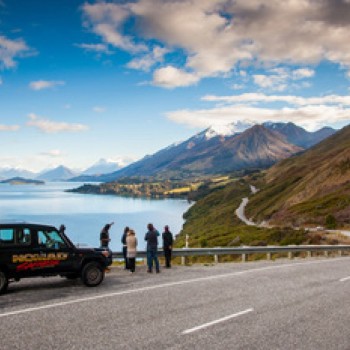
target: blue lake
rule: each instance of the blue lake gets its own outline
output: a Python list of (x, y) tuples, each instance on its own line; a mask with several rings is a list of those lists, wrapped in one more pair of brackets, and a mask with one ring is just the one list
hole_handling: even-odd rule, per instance
[(66, 232), (73, 242), (93, 246), (99, 246), (99, 235), (102, 228), (105, 224), (114, 221), (114, 225), (110, 229), (111, 242), (110, 247), (113, 251), (121, 250), (121, 236), (126, 225), (135, 230), (139, 241), (138, 249), (145, 249), (144, 236), (147, 224), (151, 222), (161, 233), (165, 225), (169, 226), (174, 235), (180, 232), (184, 223), (182, 215), (189, 207), (188, 201), (170, 199), (154, 200), (148, 199), (130, 198), (108, 195), (87, 195), (64, 192), (64, 190), (79, 187), (81, 183), (54, 182), (43, 185), (18, 185), (0, 184), (0, 221), (21, 221), (50, 224), (58, 227), (63, 223), (66, 227)]

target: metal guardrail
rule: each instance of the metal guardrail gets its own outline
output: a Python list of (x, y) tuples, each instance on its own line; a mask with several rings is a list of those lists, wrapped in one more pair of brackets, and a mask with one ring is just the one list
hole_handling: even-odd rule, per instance
[[(311, 256), (313, 252), (323, 252), (327, 257), (329, 252), (338, 252), (339, 256), (345, 251), (350, 251), (350, 245), (290, 245), (286, 246), (251, 246), (229, 247), (201, 248), (179, 248), (173, 249), (172, 256), (175, 257), (181, 257), (184, 264), (186, 257), (201, 256), (213, 256), (215, 262), (219, 262), (219, 255), (241, 255), (243, 261), (247, 261), (247, 255), (258, 253), (267, 255), (267, 259), (271, 259), (272, 254), (282, 254), (287, 253), (289, 258), (293, 258), (293, 253), (307, 252), (307, 256)], [(146, 258), (147, 254), (145, 250), (137, 251), (137, 258)], [(123, 258), (122, 252), (113, 252), (113, 258), (118, 259)], [(158, 249), (158, 254), (160, 257), (163, 253), (162, 249)]]

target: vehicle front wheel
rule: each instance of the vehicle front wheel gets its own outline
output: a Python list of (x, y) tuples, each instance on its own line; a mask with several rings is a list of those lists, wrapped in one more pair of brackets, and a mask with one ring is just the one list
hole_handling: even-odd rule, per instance
[(84, 267), (81, 274), (81, 277), (84, 284), (89, 287), (93, 287), (97, 286), (103, 281), (104, 277), (104, 269), (102, 265), (100, 263), (96, 262), (88, 262)]
[(1, 269), (0, 272), (0, 294), (1, 294), (6, 291), (6, 290), (8, 286), (8, 279), (6, 274)]

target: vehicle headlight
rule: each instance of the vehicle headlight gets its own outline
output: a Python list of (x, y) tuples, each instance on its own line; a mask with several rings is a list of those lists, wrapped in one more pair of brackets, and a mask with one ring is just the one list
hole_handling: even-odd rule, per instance
[(105, 257), (109, 257), (110, 255), (109, 251), (102, 251), (102, 253)]

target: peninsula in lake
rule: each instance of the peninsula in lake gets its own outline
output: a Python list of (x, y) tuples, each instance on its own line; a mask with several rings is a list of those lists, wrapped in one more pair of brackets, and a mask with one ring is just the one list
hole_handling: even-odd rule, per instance
[(29, 184), (40, 185), (45, 184), (45, 182), (40, 180), (27, 179), (25, 178), (19, 177), (15, 177), (13, 178), (12, 178), (0, 181), (0, 184), (4, 184), (19, 185), (25, 185)]

